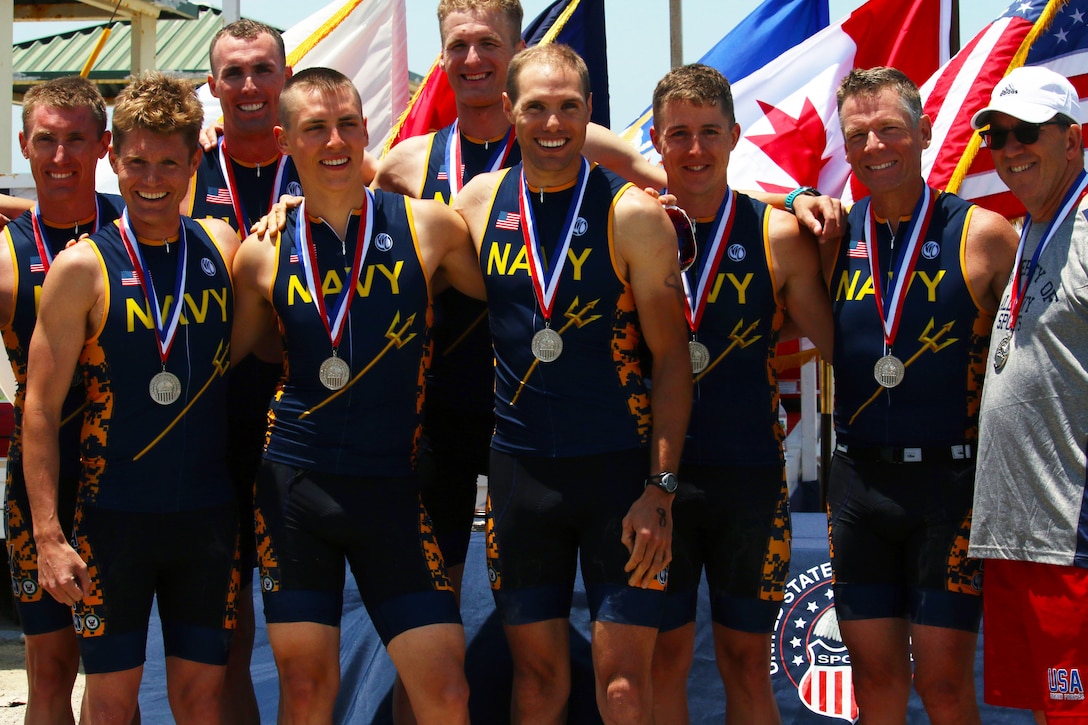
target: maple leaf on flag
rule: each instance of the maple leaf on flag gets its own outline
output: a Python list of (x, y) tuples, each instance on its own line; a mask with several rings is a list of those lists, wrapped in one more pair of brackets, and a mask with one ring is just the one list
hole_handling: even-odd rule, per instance
[[(775, 133), (754, 135), (746, 137), (801, 186), (818, 186), (820, 174), (830, 159), (822, 157), (825, 138), (824, 122), (809, 98), (805, 98), (799, 118), (795, 118), (770, 103), (756, 99)], [(770, 192), (787, 192), (795, 188), (762, 181), (757, 181), (763, 189)]]

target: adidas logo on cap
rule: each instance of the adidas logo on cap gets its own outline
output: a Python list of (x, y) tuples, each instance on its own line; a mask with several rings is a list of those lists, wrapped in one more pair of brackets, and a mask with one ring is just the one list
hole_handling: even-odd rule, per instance
[(999, 97), (1010, 95), (1015, 95), (1019, 93), (1014, 86), (1009, 85), (1000, 92)]

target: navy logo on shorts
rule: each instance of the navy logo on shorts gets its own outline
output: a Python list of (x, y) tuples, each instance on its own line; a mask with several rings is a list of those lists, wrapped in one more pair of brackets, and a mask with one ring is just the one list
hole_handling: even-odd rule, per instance
[(262, 588), (265, 592), (269, 592), (273, 591), (274, 587), (274, 583), (271, 577), (265, 575), (262, 579)]
[(746, 250), (744, 246), (740, 244), (731, 244), (727, 250), (727, 255), (732, 262), (740, 262), (744, 260), (746, 256)]
[(938, 242), (931, 240), (924, 243), (920, 254), (926, 259), (929, 260), (935, 259), (940, 253), (940, 246)]
[(799, 699), (809, 710), (822, 716), (854, 722), (858, 719), (858, 709), (854, 698), (849, 655), (842, 640), (834, 607), (832, 584), (832, 568), (829, 561), (799, 573), (786, 583), (782, 607), (775, 625), (772, 652), (771, 675), (784, 670), (791, 684), (796, 688)]
[(588, 230), (588, 223), (583, 217), (579, 217), (574, 221), (573, 232), (574, 236), (583, 236)]
[(209, 257), (203, 257), (200, 262), (201, 269), (207, 276), (212, 277), (216, 274), (216, 268), (214, 263)]
[(24, 579), (22, 583), (22, 590), (24, 594), (28, 596), (32, 596), (37, 593), (38, 586), (34, 580), (30, 579)]
[(380, 251), (385, 252), (389, 251), (393, 246), (393, 238), (388, 234), (383, 232), (377, 235), (374, 240), (375, 247)]
[(84, 617), (84, 625), (89, 632), (95, 632), (101, 627), (101, 621), (97, 615), (89, 614)]

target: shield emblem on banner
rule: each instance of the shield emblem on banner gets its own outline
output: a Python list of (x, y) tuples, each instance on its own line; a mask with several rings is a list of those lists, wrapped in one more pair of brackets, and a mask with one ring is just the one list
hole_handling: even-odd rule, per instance
[(858, 709), (853, 695), (852, 676), (846, 647), (832, 647), (822, 639), (816, 639), (807, 644), (809, 667), (798, 684), (798, 694), (803, 703), (812, 711), (823, 716), (838, 718), (854, 723), (858, 717)]

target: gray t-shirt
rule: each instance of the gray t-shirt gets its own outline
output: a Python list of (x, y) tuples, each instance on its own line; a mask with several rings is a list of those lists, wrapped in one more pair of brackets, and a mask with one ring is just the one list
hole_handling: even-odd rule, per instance
[[(1009, 335), (1010, 288), (1007, 284), (993, 330), (980, 411), (980, 432), (970, 553), (974, 557), (1031, 561), (1048, 564), (1088, 566), (1088, 511), (1085, 507), (1086, 447), (1088, 440), (1088, 198), (1064, 220), (1042, 254), (1023, 301), (1004, 367), (995, 371), (993, 361), (1001, 340)], [(1023, 275), (1048, 225), (1039, 222), (1030, 229), (1020, 266)]]

